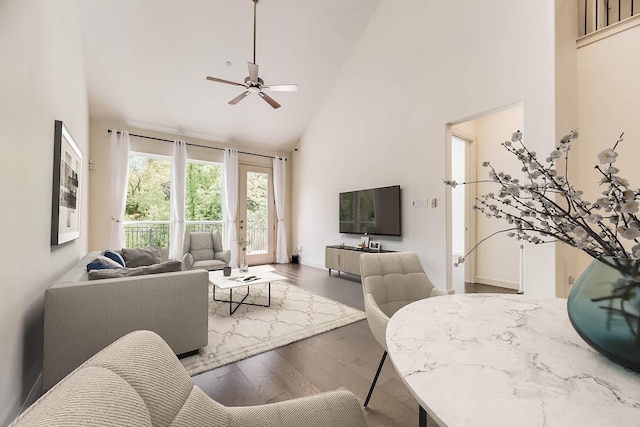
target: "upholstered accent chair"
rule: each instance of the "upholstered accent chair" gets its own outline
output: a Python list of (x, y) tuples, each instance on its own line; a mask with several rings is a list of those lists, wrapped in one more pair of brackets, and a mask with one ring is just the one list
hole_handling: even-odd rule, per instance
[(223, 250), (221, 235), (218, 230), (208, 232), (186, 232), (183, 245), (183, 270), (193, 269), (220, 270), (229, 264), (231, 255), (229, 250)]
[(418, 300), (446, 294), (446, 292), (436, 288), (424, 271), (417, 255), (412, 252), (393, 252), (391, 253), (363, 253), (360, 258), (361, 278), (363, 287), (365, 310), (369, 326), (374, 337), (383, 348), (384, 352), (364, 404), (365, 408), (368, 404), (387, 355), (386, 332), (387, 325), (392, 315), (403, 307)]
[(110, 426), (135, 427), (155, 426), (172, 427), (269, 427), (290, 426), (325, 427), (366, 427), (362, 410), (356, 397), (350, 391), (334, 391), (282, 402), (257, 406), (227, 407), (209, 398), (199, 387), (195, 386), (185, 369), (166, 343), (155, 333), (148, 331), (135, 331), (121, 338), (90, 359), (62, 380), (20, 415), (10, 426), (15, 427), (52, 427), (75, 426), (99, 427)]

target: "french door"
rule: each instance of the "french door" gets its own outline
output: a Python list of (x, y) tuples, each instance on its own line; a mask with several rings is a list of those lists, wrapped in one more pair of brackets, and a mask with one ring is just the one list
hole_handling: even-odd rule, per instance
[(269, 264), (275, 262), (275, 237), (274, 214), (273, 185), (272, 168), (247, 165), (239, 165), (239, 203), (238, 207), (239, 217), (239, 230), (240, 236), (246, 236), (246, 257), (249, 265)]

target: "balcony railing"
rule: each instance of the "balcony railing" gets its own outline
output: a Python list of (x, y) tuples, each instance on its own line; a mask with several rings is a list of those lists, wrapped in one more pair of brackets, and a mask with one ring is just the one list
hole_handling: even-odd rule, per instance
[[(169, 221), (128, 221), (124, 223), (125, 235), (125, 246), (128, 248), (156, 246), (155, 247), (169, 247), (170, 225)], [(249, 255), (254, 254), (262, 254), (268, 252), (268, 235), (266, 226), (259, 226), (257, 227), (247, 227), (247, 234), (248, 242), (247, 252)], [(223, 223), (220, 221), (187, 221), (186, 226), (186, 231), (209, 231), (218, 230), (224, 237)]]
[(607, 27), (611, 25), (629, 18), (639, 13), (640, 5), (640, 0), (579, 0), (579, 36), (583, 36)]
[[(125, 245), (127, 248), (156, 246), (157, 247), (169, 247), (170, 224), (169, 221), (128, 221), (124, 223), (125, 235)], [(187, 221), (186, 226), (186, 231), (212, 231), (216, 229), (223, 235), (223, 223), (220, 221)]]
[(247, 227), (247, 239), (248, 243), (247, 248), (247, 255), (259, 254), (267, 253), (268, 249), (268, 235), (266, 226), (258, 226), (256, 227)]

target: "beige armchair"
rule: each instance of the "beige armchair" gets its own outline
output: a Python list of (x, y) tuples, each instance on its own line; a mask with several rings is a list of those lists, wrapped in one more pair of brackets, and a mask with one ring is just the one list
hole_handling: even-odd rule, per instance
[(424, 271), (416, 254), (411, 252), (395, 252), (391, 253), (363, 253), (360, 258), (361, 278), (363, 286), (365, 309), (369, 326), (373, 335), (384, 350), (380, 363), (363, 406), (367, 406), (384, 363), (387, 355), (386, 328), (389, 320), (393, 314), (406, 305), (418, 300), (446, 294), (446, 292), (436, 288)]
[(208, 232), (186, 232), (183, 244), (183, 270), (197, 269), (214, 270), (220, 270), (229, 264), (231, 255), (229, 250), (223, 250), (221, 235), (218, 230)]
[(123, 337), (94, 356), (62, 380), (31, 406), (12, 423), (11, 427), (115, 426), (132, 427), (151, 426), (182, 427), (258, 427), (295, 426), (318, 427), (366, 427), (361, 408), (355, 396), (349, 391), (335, 391), (277, 403), (243, 407), (227, 407), (209, 398), (199, 387), (195, 386), (180, 362), (165, 342), (155, 333), (148, 331), (135, 331)]

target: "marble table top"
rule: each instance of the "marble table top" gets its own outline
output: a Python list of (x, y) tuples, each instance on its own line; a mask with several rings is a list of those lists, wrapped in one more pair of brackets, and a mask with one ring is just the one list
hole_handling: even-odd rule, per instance
[(589, 347), (575, 332), (568, 319), (565, 299), (536, 299), (520, 295), (490, 294), (466, 294), (430, 298), (410, 304), (396, 313), (389, 322), (386, 335), (389, 355), (398, 372), (418, 402), (442, 426), (537, 426), (617, 426), (640, 426), (640, 375), (611, 362)]

